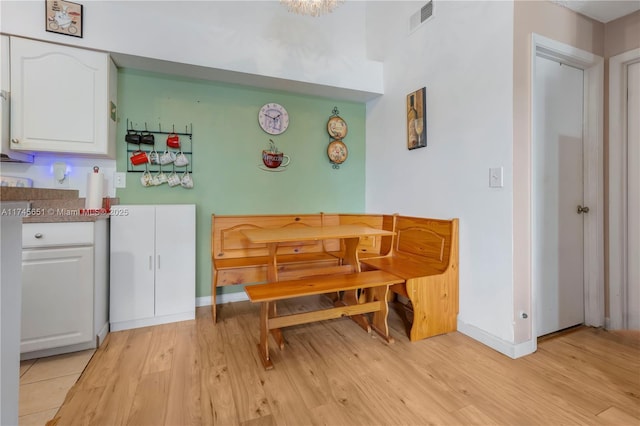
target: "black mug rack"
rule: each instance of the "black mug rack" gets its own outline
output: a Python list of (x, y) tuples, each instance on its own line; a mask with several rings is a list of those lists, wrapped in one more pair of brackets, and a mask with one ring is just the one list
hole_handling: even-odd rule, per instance
[[(127, 132), (125, 136), (125, 142), (127, 145), (127, 172), (140, 173), (147, 171), (154, 173), (162, 171), (167, 172), (175, 171), (176, 173), (193, 172), (193, 141), (192, 124), (185, 125), (185, 132), (175, 131), (175, 124), (170, 127), (171, 131), (163, 130), (161, 124), (158, 124), (158, 130), (153, 130), (149, 129), (145, 121), (143, 130), (134, 126), (133, 122), (127, 119)], [(154, 151), (159, 157), (166, 152), (170, 155), (177, 155), (182, 152), (188, 160), (188, 164), (182, 166), (178, 166), (173, 162), (167, 164), (151, 163), (150, 162), (134, 165), (131, 160), (131, 156), (144, 152), (149, 158)], [(175, 135), (179, 137), (180, 148), (171, 147), (167, 145), (166, 137), (171, 135)], [(163, 137), (156, 137), (160, 135)]]

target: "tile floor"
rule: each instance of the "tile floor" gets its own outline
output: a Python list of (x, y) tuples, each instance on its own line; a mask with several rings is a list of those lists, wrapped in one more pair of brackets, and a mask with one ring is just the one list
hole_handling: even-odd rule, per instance
[(54, 417), (65, 398), (67, 393), (77, 380), (96, 350), (92, 349), (84, 351), (37, 359), (22, 361), (20, 367), (19, 421), (19, 426), (28, 426), (32, 425), (43, 426), (49, 420)]

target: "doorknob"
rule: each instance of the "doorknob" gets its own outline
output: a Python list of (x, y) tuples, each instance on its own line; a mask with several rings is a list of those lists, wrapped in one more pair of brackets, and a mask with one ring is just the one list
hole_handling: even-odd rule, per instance
[(577, 213), (579, 214), (584, 213), (588, 213), (589, 211), (589, 207), (585, 206), (578, 205), (577, 209)]

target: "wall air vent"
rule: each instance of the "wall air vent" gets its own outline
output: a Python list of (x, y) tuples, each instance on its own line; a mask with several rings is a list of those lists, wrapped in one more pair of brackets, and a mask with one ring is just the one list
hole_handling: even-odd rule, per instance
[(410, 34), (431, 18), (433, 17), (434, 1), (435, 0), (431, 0), (422, 6), (421, 9), (412, 14), (409, 19), (409, 32)]

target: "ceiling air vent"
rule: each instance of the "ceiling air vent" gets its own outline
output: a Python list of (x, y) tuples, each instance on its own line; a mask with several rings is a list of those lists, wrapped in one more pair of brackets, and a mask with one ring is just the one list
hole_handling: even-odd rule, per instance
[(432, 0), (423, 5), (421, 9), (412, 14), (409, 19), (409, 33), (413, 32), (433, 16), (433, 0)]

